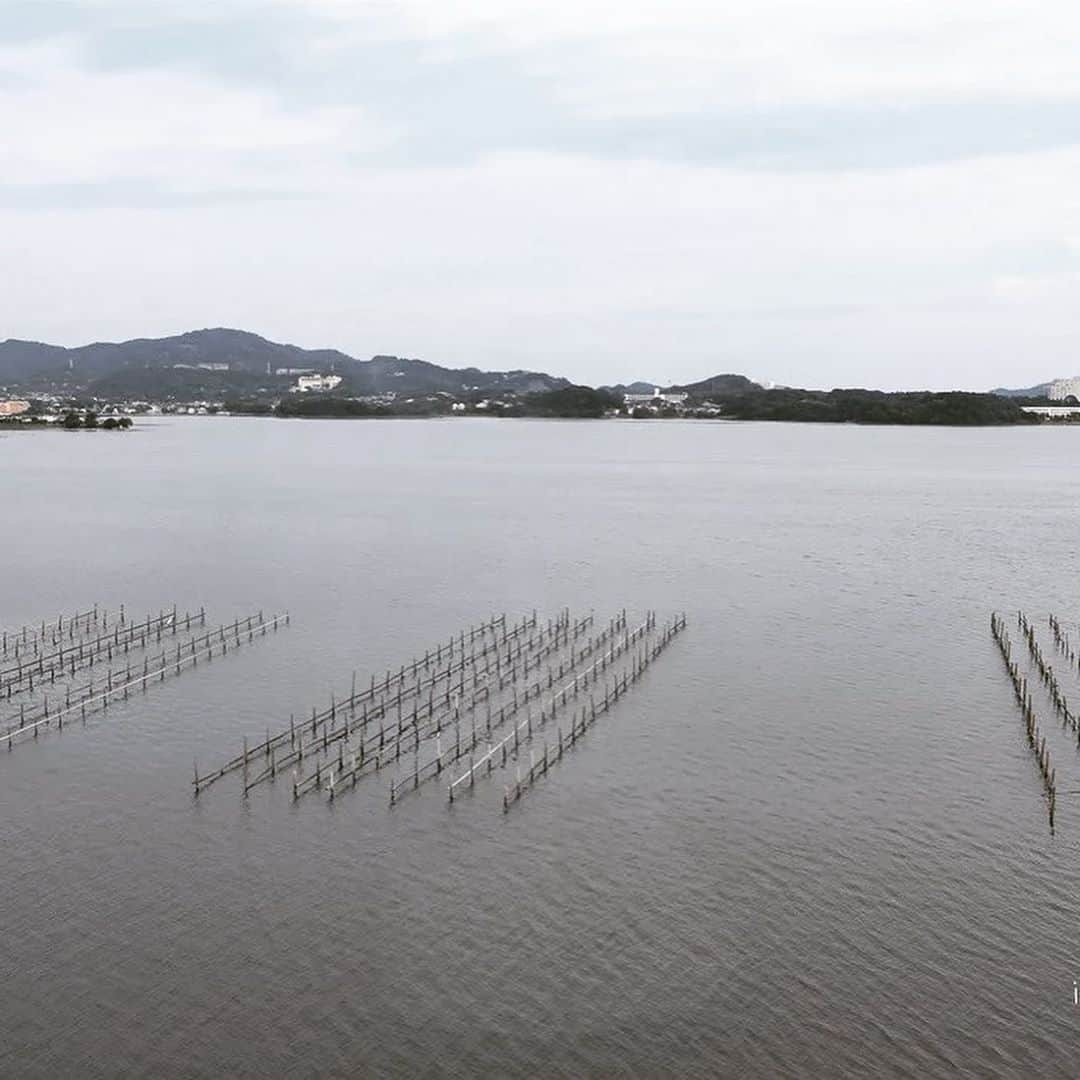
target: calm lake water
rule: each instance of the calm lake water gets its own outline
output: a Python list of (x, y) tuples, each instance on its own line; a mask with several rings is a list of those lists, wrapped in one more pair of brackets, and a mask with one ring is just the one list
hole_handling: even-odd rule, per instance
[[(0, 502), (4, 507), (1, 623), (7, 626), (100, 603), (136, 611), (204, 605), (218, 622), (257, 609), (291, 611), (290, 628), (64, 730), (0, 754), (0, 812), (3, 822), (0, 1076), (217, 1076), (1077, 1076), (1080, 1072), (1080, 909), (1080, 754), (1038, 698), (1062, 793), (1052, 836), (1038, 773), (988, 625), (990, 611), (1024, 608), (1041, 628), (1052, 611), (1077, 635), (1080, 429), (951, 430), (659, 422), (158, 420), (125, 435), (36, 432), (0, 435)], [(286, 781), (242, 797), (236, 776), (191, 799), (192, 759), (209, 768), (348, 687), (352, 669), (384, 671), (492, 612), (555, 612), (686, 612), (689, 625), (633, 691), (507, 815), (493, 781), (449, 808), (440, 784), (390, 810), (383, 775), (334, 801), (292, 798)], [(1080, 703), (1080, 679), (1060, 668), (1067, 694)]]

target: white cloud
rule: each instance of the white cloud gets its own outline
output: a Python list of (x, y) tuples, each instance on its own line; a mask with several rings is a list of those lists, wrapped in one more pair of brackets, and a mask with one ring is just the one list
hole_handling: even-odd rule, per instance
[(617, 114), (748, 104), (874, 102), (1049, 98), (1080, 94), (1080, 67), (1074, 62), (1080, 42), (1080, 12), (1070, 0), (956, 0), (946, 5), (936, 0), (760, 0), (750, 4), (718, 4), (713, 0), (550, 0), (540, 7), (529, 0), (405, 0), (373, 7), (367, 0), (291, 0), (296, 10), (317, 10), (340, 21), (346, 32), (350, 25), (370, 30), (374, 13), (380, 27), (417, 35), (430, 46), (464, 56), (502, 49), (519, 54), (522, 63), (557, 79), (565, 96), (590, 113)]
[[(1024, 264), (1016, 253), (1050, 251), (1060, 225), (1057, 211), (1080, 162), (1072, 153), (1049, 160), (982, 161), (903, 174), (765, 177), (647, 164), (615, 169), (603, 163), (543, 157), (506, 157), (472, 168), (429, 172), (367, 171), (331, 198), (280, 209), (257, 205), (184, 212), (10, 215), (0, 222), (23, 271), (5, 295), (24, 333), (68, 341), (174, 331), (197, 325), (237, 324), (301, 344), (337, 346), (356, 353), (400, 352), (446, 363), (541, 367), (595, 383), (636, 376), (679, 382), (721, 370), (748, 370), (792, 384), (989, 385), (1005, 381), (1041, 341), (1040, 371), (1071, 367), (1075, 304), (1067, 293), (1037, 305), (1038, 325), (1018, 295), (1000, 296), (1000, 279), (1047, 272)], [(63, 271), (65, 304), (59, 313), (52, 297), (59, 252), (94, 252)], [(1042, 196), (1020, 204), (999, 197), (1011, 190)]]
[[(76, 45), (55, 43), (40, 47), (0, 50), (0, 72), (15, 81), (14, 88), (0, 95), (0, 128), (5, 132), (2, 171), (4, 182), (31, 184), (67, 183), (108, 178), (158, 178), (183, 186), (245, 183), (279, 185), (299, 173), (308, 184), (313, 162), (325, 167), (346, 149), (376, 149), (381, 138), (378, 127), (357, 107), (326, 107), (292, 110), (270, 93), (242, 87), (224, 88), (215, 81), (175, 72), (92, 71), (79, 64)], [(276, 163), (272, 175), (267, 172), (267, 155)]]
[[(1008, 304), (1020, 306), (1035, 315), (1036, 309), (1070, 308), (1075, 311), (1080, 311), (1080, 270), (1063, 272), (1022, 275), (1005, 274), (994, 277), (991, 284), (994, 294)], [(1076, 328), (1080, 331), (1080, 322)]]

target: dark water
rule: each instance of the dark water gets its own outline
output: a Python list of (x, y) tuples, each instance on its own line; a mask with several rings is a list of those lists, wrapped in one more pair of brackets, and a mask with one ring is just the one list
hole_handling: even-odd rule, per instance
[[(1052, 836), (1036, 768), (987, 626), (990, 609), (1059, 615), (1075, 633), (1080, 604), (1077, 560), (1080, 430), (920, 430), (670, 423), (393, 422), (347, 423), (195, 420), (147, 424), (131, 435), (31, 433), (0, 437), (0, 505), (4, 505), (3, 625), (101, 603), (205, 605), (217, 618), (289, 607), (291, 628), (74, 727), (1, 755), (0, 1075), (20, 1077), (203, 1076), (1078, 1076), (1080, 1009), (1073, 1005), (1073, 978), (1080, 978), (1080, 758), (1039, 700), (1062, 791)], [(381, 777), (329, 805), (316, 797), (293, 804), (285, 783), (242, 799), (234, 778), (191, 800), (192, 757), (208, 767), (348, 685), (350, 672), (395, 664), (490, 612), (686, 610), (690, 625), (633, 692), (507, 816), (495, 783), (449, 809), (436, 786), (390, 811)]]

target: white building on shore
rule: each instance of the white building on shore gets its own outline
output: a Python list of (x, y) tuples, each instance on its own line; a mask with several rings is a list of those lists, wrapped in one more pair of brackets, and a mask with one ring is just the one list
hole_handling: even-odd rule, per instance
[(640, 405), (660, 406), (664, 404), (678, 406), (684, 405), (689, 395), (685, 393), (663, 393), (659, 387), (654, 387), (652, 394), (624, 394), (624, 404), (628, 409)]
[(322, 375), (317, 374), (300, 376), (295, 389), (302, 393), (312, 391), (327, 391), (332, 390), (342, 383), (342, 377), (337, 375)]
[(1047, 396), (1052, 400), (1064, 400), (1072, 395), (1080, 401), (1080, 377), (1072, 377), (1054, 380), (1050, 385)]

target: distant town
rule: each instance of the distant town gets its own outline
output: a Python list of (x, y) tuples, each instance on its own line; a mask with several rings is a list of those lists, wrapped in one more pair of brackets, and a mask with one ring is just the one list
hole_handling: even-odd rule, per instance
[[(534, 410), (546, 403), (553, 411), (566, 416), (583, 415), (645, 417), (717, 417), (723, 414), (723, 405), (707, 400), (689, 403), (689, 393), (672, 393), (655, 386), (650, 392), (611, 394), (581, 386), (523, 395), (509, 393), (501, 396), (461, 398), (441, 390), (432, 395), (398, 397), (397, 393), (334, 397), (328, 396), (343, 380), (334, 374), (304, 374), (288, 392), (311, 396), (306, 401), (279, 399), (269, 402), (256, 399), (214, 400), (112, 400), (44, 394), (0, 398), (0, 422), (75, 427), (70, 418), (77, 417), (87, 426), (110, 426), (123, 419), (129, 427), (133, 418), (144, 416), (194, 416), (273, 415), (286, 417), (354, 415), (544, 415)], [(0, 395), (9, 391), (0, 386)]]
[(989, 393), (947, 392), (885, 392), (866, 389), (817, 390), (764, 386), (740, 374), (720, 374), (692, 384), (666, 386), (640, 381), (593, 388), (539, 371), (454, 369), (420, 360), (381, 355), (364, 361), (335, 350), (309, 350), (273, 342), (246, 331), (209, 328), (171, 337), (66, 348), (19, 340), (0, 341), (0, 424), (87, 429), (126, 427), (140, 416), (270, 416), (282, 418), (351, 418), (469, 416), (562, 418), (704, 419), (959, 425), (1019, 424), (1080, 421), (1080, 377), (1059, 379), (1022, 390), (999, 389)]

